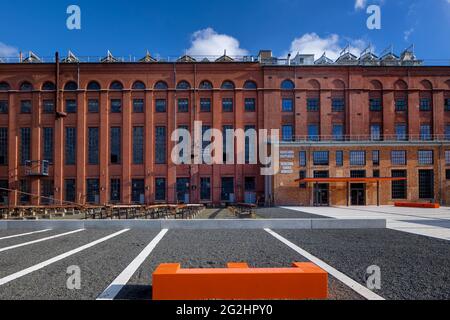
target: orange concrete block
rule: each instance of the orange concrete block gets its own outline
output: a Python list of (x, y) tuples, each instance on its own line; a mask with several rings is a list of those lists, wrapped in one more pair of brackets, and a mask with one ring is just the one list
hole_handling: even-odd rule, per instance
[(396, 202), (395, 205), (397, 207), (401, 207), (420, 208), (425, 208), (436, 209), (440, 208), (440, 205), (437, 203), (416, 203), (400, 202)]
[(292, 268), (269, 268), (263, 269), (251, 268), (245, 263), (229, 263), (228, 268), (218, 269), (181, 269), (180, 264), (161, 264), (153, 274), (153, 300), (292, 300), (315, 299), (328, 299), (328, 274), (313, 263), (294, 263)]

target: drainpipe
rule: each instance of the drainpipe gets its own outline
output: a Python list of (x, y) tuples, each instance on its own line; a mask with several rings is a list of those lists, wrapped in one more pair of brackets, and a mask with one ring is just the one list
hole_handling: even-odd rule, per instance
[(61, 102), (60, 99), (60, 69), (59, 54), (57, 51), (55, 54), (55, 62), (56, 66), (55, 75), (56, 97), (56, 112), (61, 112), (62, 110), (61, 105), (60, 107)]

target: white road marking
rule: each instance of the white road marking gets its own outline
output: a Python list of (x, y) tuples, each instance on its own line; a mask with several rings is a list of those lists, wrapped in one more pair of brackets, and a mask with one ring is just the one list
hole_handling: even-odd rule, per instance
[(140, 266), (151, 253), (157, 245), (162, 239), (168, 231), (168, 229), (163, 229), (148, 245), (123, 271), (99, 296), (96, 300), (113, 300), (127, 283)]
[(312, 262), (349, 287), (360, 295), (369, 300), (385, 300), (385, 299), (362, 285), (341, 272), (337, 270), (323, 261), (309, 253), (275, 232), (270, 229), (265, 229), (266, 233), (267, 232), (286, 245), (304, 257)]
[(83, 251), (117, 236), (130, 230), (131, 229), (124, 229), (112, 234), (105, 237), (89, 243), (80, 247), (67, 252), (45, 261), (25, 269), (0, 279), (0, 286), (10, 282), (33, 272), (41, 269), (47, 266), (64, 259), (68, 257)]
[(31, 232), (25, 233), (13, 235), (0, 238), (0, 240), (10, 239), (13, 238), (25, 236), (35, 234), (47, 232), (53, 229), (46, 229), (44, 230), (35, 231)]
[(0, 248), (0, 253), (3, 252), (21, 247), (46, 241), (49, 240), (61, 237), (80, 232), (86, 230), (84, 229), (78, 229), (73, 231), (72, 231), (43, 238), (15, 245), (3, 248)]

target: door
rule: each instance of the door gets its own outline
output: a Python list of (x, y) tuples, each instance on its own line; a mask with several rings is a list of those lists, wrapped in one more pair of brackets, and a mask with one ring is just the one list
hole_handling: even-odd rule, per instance
[(352, 184), (351, 187), (351, 205), (354, 206), (364, 206), (366, 205), (365, 192), (365, 184)]
[(177, 190), (177, 199), (178, 203), (182, 203), (187, 204), (189, 203), (189, 195), (190, 185), (189, 178), (177, 178), (177, 182), (176, 186)]
[(327, 184), (319, 184), (315, 186), (314, 195), (314, 206), (329, 206), (329, 185)]
[(434, 199), (434, 171), (432, 170), (419, 170), (419, 198), (425, 200), (429, 200)]

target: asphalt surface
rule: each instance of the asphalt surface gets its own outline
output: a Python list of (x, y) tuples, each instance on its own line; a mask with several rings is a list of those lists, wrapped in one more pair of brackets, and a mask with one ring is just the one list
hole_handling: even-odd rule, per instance
[[(375, 292), (386, 299), (450, 299), (450, 249), (448, 242), (389, 230), (378, 230), (273, 230), (297, 245), (365, 286), (366, 267), (377, 264), (381, 269), (382, 289)], [(121, 299), (151, 299), (151, 274), (160, 263), (181, 263), (183, 268), (224, 268), (228, 262), (247, 262), (252, 267), (290, 267), (293, 262), (304, 262), (305, 258), (263, 230), (170, 230), (134, 274), (116, 298)], [(97, 245), (0, 286), (0, 300), (35, 299), (41, 300), (74, 299), (92, 300), (97, 298), (109, 285), (157, 235), (158, 231), (132, 229)], [(116, 232), (117, 230), (85, 230), (77, 233), (11, 250), (0, 252), (0, 279), (7, 276)], [(329, 298), (342, 300), (363, 298), (344, 284), (330, 276), (329, 281)], [(11, 239), (0, 240), (0, 249), (12, 245), (66, 232), (68, 230), (53, 230), (48, 232)], [(66, 284), (68, 277), (67, 268), (74, 265), (81, 268), (81, 290), (68, 290)], [(0, 237), (27, 232), (23, 230), (0, 231)]]
[(273, 208), (258, 208), (256, 211), (256, 217), (264, 219), (323, 219), (328, 218), (323, 216), (311, 214), (310, 213), (293, 210), (282, 208), (275, 207)]
[(281, 235), (310, 253), (362, 284), (366, 284), (367, 267), (374, 265), (379, 266), (381, 271), (381, 290), (374, 291), (386, 299), (403, 300), (450, 300), (450, 246), (448, 241), (420, 236), (387, 229), (381, 230), (310, 230), (306, 231), (298, 230), (291, 230), (277, 231)]

